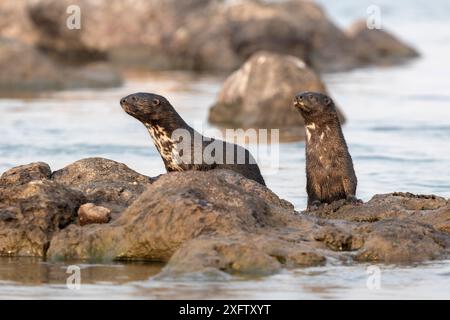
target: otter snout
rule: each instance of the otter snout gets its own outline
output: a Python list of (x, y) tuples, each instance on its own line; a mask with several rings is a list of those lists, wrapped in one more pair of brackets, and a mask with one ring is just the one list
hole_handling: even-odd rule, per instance
[(310, 92), (304, 92), (297, 94), (295, 98), (295, 102), (301, 104), (303, 104), (309, 101), (317, 100), (314, 93)]
[(137, 101), (137, 100), (136, 96), (132, 94), (125, 97), (120, 100), (120, 103), (122, 107), (125, 105), (134, 105)]

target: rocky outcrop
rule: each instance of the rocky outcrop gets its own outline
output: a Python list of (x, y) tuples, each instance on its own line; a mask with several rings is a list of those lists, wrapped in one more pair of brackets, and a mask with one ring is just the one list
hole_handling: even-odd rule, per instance
[[(236, 69), (253, 54), (262, 50), (297, 56), (318, 71), (333, 71), (347, 69), (377, 62), (378, 58), (384, 59), (392, 53), (376, 50), (369, 61), (358, 52), (376, 46), (370, 38), (360, 42), (362, 47), (354, 52), (355, 39), (349, 36), (332, 23), (320, 6), (310, 1), (291, 1), (273, 2), (253, 0), (234, 1), (216, 0), (191, 0), (187, 1), (165, 0), (157, 1), (135, 0), (99, 0), (94, 2), (86, 0), (33, 0), (28, 7), (29, 14), (38, 31), (38, 43), (41, 48), (65, 58), (83, 60), (108, 59), (120, 64), (151, 68), (229, 71)], [(82, 13), (82, 28), (71, 30), (65, 26), (68, 15), (66, 11), (69, 5), (78, 5)], [(127, 20), (123, 15), (134, 18)]]
[[(260, 52), (253, 55), (242, 67), (227, 78), (218, 96), (217, 101), (209, 111), (209, 122), (229, 128), (279, 128), (282, 140), (297, 140), (305, 137), (304, 120), (293, 106), (293, 100), (296, 94), (303, 91), (313, 91), (328, 94), (324, 84), (318, 75), (301, 60), (293, 56), (283, 55), (266, 52)], [(345, 118), (340, 114), (341, 122)]]
[[(281, 269), (325, 264), (328, 260), (345, 261), (396, 263), (416, 262), (445, 257), (450, 253), (450, 234), (435, 228), (432, 221), (444, 219), (442, 201), (437, 199), (432, 210), (441, 212), (421, 211), (422, 217), (430, 213), (431, 220), (398, 219), (351, 221), (337, 217), (323, 211), (296, 213), (290, 203), (280, 199), (268, 189), (233, 172), (215, 170), (208, 172), (188, 172), (163, 175), (115, 221), (107, 225), (93, 225), (82, 227), (72, 225), (58, 233), (52, 240), (47, 257), (63, 259), (82, 258), (129, 260), (139, 259), (168, 262), (161, 276), (172, 276), (189, 272), (218, 272), (260, 274), (271, 274)], [(385, 195), (376, 197), (366, 205), (341, 204), (337, 210), (361, 212), (361, 216), (371, 211), (375, 201), (381, 198), (388, 203), (397, 197), (401, 205), (403, 196)], [(404, 213), (409, 210), (407, 206), (398, 206)]]
[[(351, 204), (341, 201), (309, 212), (296, 212), (290, 203), (279, 198), (267, 188), (232, 171), (216, 170), (205, 172), (190, 171), (164, 174), (151, 184), (147, 178), (132, 171), (125, 166), (106, 159), (88, 159), (77, 162), (49, 176), (45, 165), (38, 163), (11, 170), (3, 175), (0, 186), (0, 255), (22, 255), (45, 256), (50, 259), (141, 260), (167, 262), (159, 277), (169, 277), (198, 272), (214, 276), (232, 273), (263, 275), (276, 273), (283, 269), (322, 265), (329, 263), (371, 262), (384, 263), (409, 263), (448, 258), (450, 254), (450, 205), (448, 200), (433, 196), (421, 196), (403, 193), (377, 195), (366, 204)], [(127, 208), (108, 223), (83, 224), (77, 222), (76, 213), (88, 209), (99, 209), (96, 204), (88, 204), (88, 197), (99, 200), (101, 193), (90, 194), (90, 188), (105, 189), (112, 180), (121, 183), (135, 182), (147, 187)]]
[(11, 169), (7, 171), (0, 176), (0, 187), (6, 187), (19, 186), (37, 180), (43, 180), (50, 179), (52, 173), (49, 165), (45, 163), (41, 162), (37, 162), (26, 165), (19, 166)]
[[(99, 0), (94, 2), (89, 0), (34, 0), (28, 5), (29, 14), (39, 33), (38, 46), (65, 59), (82, 61), (109, 58), (120, 63), (155, 66), (164, 62), (157, 59), (156, 55), (160, 52), (160, 58), (164, 60), (164, 47), (167, 41), (167, 37), (182, 24), (188, 14), (209, 4), (210, 0), (185, 0), (181, 1), (171, 0), (154, 1), (142, 0)], [(82, 27), (78, 29), (70, 29), (65, 26), (69, 15), (66, 11), (69, 6), (79, 6), (82, 17)], [(125, 20), (124, 16), (133, 18)]]
[[(124, 165), (110, 160), (95, 158), (80, 161), (63, 169), (53, 173), (48, 165), (40, 162), (13, 168), (5, 172), (0, 178), (0, 255), (44, 257), (54, 233), (65, 228), (71, 224), (105, 223), (122, 211), (142, 193), (153, 180), (133, 171)], [(94, 206), (94, 204), (86, 205), (90, 201), (107, 207)], [(80, 215), (85, 219), (76, 219)]]
[(366, 21), (360, 20), (351, 25), (347, 32), (348, 36), (352, 39), (354, 48), (354, 53), (360, 61), (364, 64), (391, 65), (400, 63), (412, 58), (418, 57), (419, 53), (415, 49), (401, 41), (391, 34), (384, 30), (380, 29), (371, 29), (367, 28)]
[(44, 257), (50, 241), (55, 232), (66, 227), (75, 221), (78, 207), (86, 200), (82, 193), (65, 187), (59, 183), (45, 179), (46, 180), (35, 180), (14, 185), (4, 184), (0, 184), (0, 255), (25, 256), (31, 256)]
[(88, 87), (108, 87), (120, 85), (122, 81), (120, 75), (105, 65), (95, 64), (78, 68), (60, 66), (32, 46), (18, 41), (4, 38), (0, 38), (0, 67), (2, 71), (0, 75), (0, 91), (9, 92), (14, 92), (70, 89)]
[(90, 203), (110, 209), (114, 218), (134, 201), (154, 180), (154, 179), (140, 174), (132, 170), (125, 165), (111, 160), (100, 158), (88, 158), (76, 162), (52, 174), (52, 180), (57, 182), (65, 186), (82, 192)]

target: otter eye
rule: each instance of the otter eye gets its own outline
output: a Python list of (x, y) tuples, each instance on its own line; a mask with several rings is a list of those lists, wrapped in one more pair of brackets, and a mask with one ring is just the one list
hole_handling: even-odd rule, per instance
[(308, 95), (308, 99), (311, 100), (313, 100), (313, 95)]
[(324, 98), (324, 104), (326, 105), (330, 105), (331, 103), (331, 99), (327, 98)]
[(160, 103), (159, 99), (153, 99), (152, 102), (153, 107), (154, 106), (158, 106)]

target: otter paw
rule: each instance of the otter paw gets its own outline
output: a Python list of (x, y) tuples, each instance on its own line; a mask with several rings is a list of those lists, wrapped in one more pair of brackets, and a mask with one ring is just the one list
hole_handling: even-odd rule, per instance
[(316, 200), (314, 201), (309, 205), (308, 204), (307, 211), (313, 211), (317, 210), (325, 204), (317, 200)]
[(346, 201), (347, 203), (352, 204), (363, 204), (363, 201), (360, 199), (356, 198), (356, 196), (352, 195), (348, 196), (347, 195)]

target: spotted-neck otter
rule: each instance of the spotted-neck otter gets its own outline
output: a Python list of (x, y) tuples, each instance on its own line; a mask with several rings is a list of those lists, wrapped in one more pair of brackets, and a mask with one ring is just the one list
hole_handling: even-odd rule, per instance
[(159, 95), (148, 93), (136, 93), (121, 99), (120, 103), (124, 111), (144, 124), (151, 136), (162, 158), (167, 172), (193, 170), (206, 171), (216, 169), (225, 169), (232, 170), (263, 185), (265, 182), (254, 159), (248, 150), (240, 146), (215, 139), (203, 137), (185, 122), (166, 98)]
[(335, 105), (331, 98), (323, 94), (310, 92), (304, 92), (296, 95), (294, 104), (304, 118), (306, 131), (306, 169), (307, 179), (308, 209), (312, 209), (323, 204), (328, 204), (338, 200), (345, 199), (351, 201), (358, 201), (355, 196), (357, 185), (357, 178), (354, 169), (353, 164), (341, 127)]

